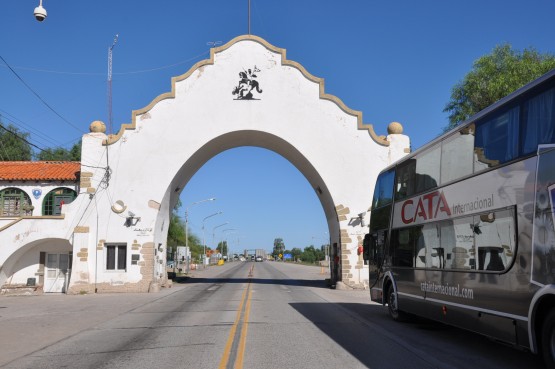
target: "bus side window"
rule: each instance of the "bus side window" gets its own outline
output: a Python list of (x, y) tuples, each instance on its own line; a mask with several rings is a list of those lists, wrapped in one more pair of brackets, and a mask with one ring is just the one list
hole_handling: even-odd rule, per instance
[(402, 267), (414, 267), (415, 247), (415, 242), (413, 234), (414, 227), (412, 228), (398, 229), (393, 231), (392, 236), (391, 248), (392, 256), (392, 265)]
[(400, 200), (413, 195), (415, 193), (416, 159), (409, 159), (407, 162), (397, 168), (396, 173), (396, 181), (395, 196), (396, 200)]
[(522, 144), (521, 150), (523, 155), (529, 154), (535, 152), (539, 144), (546, 144), (555, 143), (555, 110), (551, 107), (555, 106), (555, 88), (552, 88), (539, 95), (532, 98), (525, 103), (524, 108), (524, 127), (521, 138)]
[(503, 271), (511, 264), (514, 256), (516, 235), (515, 230), (514, 209), (508, 209), (474, 217), (475, 229), (475, 241), (478, 252), (478, 269), (488, 271)]
[(441, 232), (441, 245), (445, 248), (446, 258), (446, 268), (455, 269), (475, 269), (476, 261), (474, 238), (474, 230), (473, 217), (465, 217), (442, 222), (440, 226)]

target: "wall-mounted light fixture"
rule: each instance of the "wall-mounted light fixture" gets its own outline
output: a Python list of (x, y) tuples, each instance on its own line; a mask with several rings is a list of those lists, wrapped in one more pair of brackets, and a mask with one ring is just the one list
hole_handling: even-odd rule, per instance
[(141, 217), (136, 217), (134, 213), (130, 211), (129, 210), (128, 215), (126, 218), (125, 225), (126, 227), (135, 226), (141, 219)]

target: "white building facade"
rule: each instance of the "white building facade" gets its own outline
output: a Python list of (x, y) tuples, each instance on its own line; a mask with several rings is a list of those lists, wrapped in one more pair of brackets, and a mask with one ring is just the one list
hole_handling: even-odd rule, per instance
[(62, 229), (49, 235), (41, 222), (48, 223), (53, 219), (35, 219), (34, 223), (0, 231), (0, 243), (14, 237), (13, 230), (23, 235), (20, 243), (12, 248), (9, 255), (0, 250), (0, 284), (7, 288), (13, 280), (24, 281), (31, 270), (40, 269), (40, 264), (23, 268), (19, 262), (35, 249), (28, 243), (39, 243), (47, 237), (59, 240), (59, 246), (71, 249), (71, 266), (66, 291), (70, 293), (115, 292), (146, 292), (166, 283), (166, 241), (170, 215), (181, 191), (196, 172), (210, 159), (223, 151), (242, 146), (255, 146), (272, 150), (287, 159), (304, 175), (320, 199), (328, 224), (331, 244), (338, 262), (333, 269), (333, 278), (353, 288), (365, 288), (368, 283), (368, 273), (357, 250), (365, 233), (375, 180), (380, 170), (410, 151), (410, 144), (399, 123), (390, 123), (387, 135), (378, 136), (371, 125), (363, 123), (361, 112), (348, 109), (339, 98), (325, 93), (323, 79), (314, 77), (299, 64), (286, 59), (286, 52), (255, 36), (239, 36), (221, 47), (211, 49), (210, 59), (199, 62), (186, 73), (171, 80), (171, 91), (157, 97), (147, 106), (132, 113), (131, 123), (123, 125), (117, 134), (107, 136), (102, 122), (91, 123), (91, 132), (83, 137), (80, 177), (76, 200), (62, 208), (63, 219), (56, 225)]

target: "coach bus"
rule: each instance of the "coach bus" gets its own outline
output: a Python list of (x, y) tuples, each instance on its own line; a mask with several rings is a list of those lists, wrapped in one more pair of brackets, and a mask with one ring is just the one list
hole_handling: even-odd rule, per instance
[(415, 315), (438, 321), (482, 334), (543, 355), (547, 366), (555, 368), (555, 232), (554, 228), (555, 178), (555, 69), (503, 99), (384, 170), (378, 176), (372, 201), (369, 231), (364, 240), (364, 259), (369, 266), (371, 299), (388, 306), (389, 313), (395, 321)]

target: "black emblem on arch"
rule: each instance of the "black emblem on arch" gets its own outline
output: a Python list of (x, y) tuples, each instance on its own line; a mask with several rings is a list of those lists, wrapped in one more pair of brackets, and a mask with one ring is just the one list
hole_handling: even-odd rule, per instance
[(263, 92), (260, 88), (257, 78), (256, 73), (261, 71), (255, 66), (252, 70), (250, 69), (239, 72), (239, 77), (240, 79), (238, 85), (233, 89), (232, 94), (237, 96), (235, 100), (259, 100), (253, 97), (253, 91), (259, 94)]

